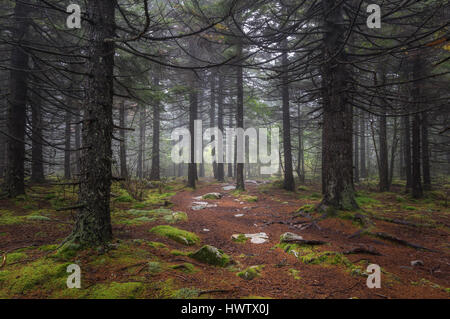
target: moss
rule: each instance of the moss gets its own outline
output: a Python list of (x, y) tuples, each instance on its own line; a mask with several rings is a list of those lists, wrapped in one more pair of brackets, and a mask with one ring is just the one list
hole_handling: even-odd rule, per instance
[(357, 203), (359, 206), (363, 206), (371, 204), (376, 204), (380, 203), (378, 200), (371, 198), (367, 196), (357, 194), (360, 196), (356, 196), (355, 199)]
[(309, 189), (309, 188), (303, 185), (299, 185), (297, 188), (297, 190), (302, 191), (308, 191)]
[(9, 225), (18, 224), (22, 222), (22, 220), (21, 216), (14, 216), (13, 213), (7, 210), (0, 210), (0, 225)]
[(291, 274), (294, 278), (295, 280), (299, 280), (302, 278), (299, 275), (300, 271), (292, 268), (290, 269), (289, 270), (289, 274)]
[(203, 199), (210, 200), (220, 199), (221, 197), (222, 196), (218, 193), (208, 193), (210, 194), (206, 194), (202, 196)]
[(243, 234), (240, 234), (236, 237), (238, 238), (232, 237), (232, 239), (233, 241), (239, 243), (244, 243), (248, 241), (250, 239)]
[(168, 214), (164, 216), (164, 220), (167, 222), (171, 223), (175, 223), (181, 221), (187, 221), (188, 219), (187, 214), (183, 212), (173, 212), (170, 214)]
[(256, 265), (258, 266), (253, 266), (249, 267), (242, 271), (237, 273), (237, 277), (238, 276), (243, 279), (248, 280), (252, 280), (257, 277), (260, 276), (261, 271), (264, 267), (264, 265)]
[(406, 199), (404, 197), (400, 196), (397, 195), (396, 197), (396, 201), (400, 203), (402, 203), (406, 202)]
[(416, 210), (417, 208), (413, 206), (406, 206), (406, 205), (402, 207), (403, 209), (408, 210)]
[(311, 204), (308, 204), (304, 205), (297, 210), (297, 212), (308, 212), (306, 213), (313, 212), (315, 209), (315, 205)]
[(33, 215), (29, 216), (26, 216), (26, 219), (36, 221), (50, 221), (51, 219), (45, 216), (42, 216)]
[(150, 261), (152, 262), (148, 262), (148, 270), (151, 274), (155, 274), (159, 273), (163, 271), (163, 268), (161, 263), (156, 261)]
[(322, 197), (322, 195), (318, 193), (315, 192), (313, 193), (309, 196), (309, 198), (314, 199), (321, 199)]
[(91, 298), (100, 299), (134, 299), (140, 297), (144, 291), (144, 287), (143, 283), (137, 282), (129, 282), (123, 283), (114, 282), (107, 284), (103, 284), (95, 286), (90, 296)]
[(224, 267), (231, 263), (231, 258), (221, 250), (209, 245), (205, 245), (197, 251), (193, 253), (188, 254), (189, 257), (201, 262), (213, 265), (218, 266)]
[(57, 250), (56, 255), (52, 256), (58, 260), (63, 261), (73, 260), (78, 253), (79, 250), (81, 250), (81, 246), (77, 244), (73, 243), (67, 243)]
[(171, 266), (172, 269), (179, 270), (185, 273), (195, 273), (197, 270), (195, 266), (193, 264), (189, 263), (182, 263), (184, 264), (175, 265)]
[(258, 197), (257, 196), (247, 195), (242, 195), (238, 198), (240, 198), (240, 200), (247, 202), (256, 202), (258, 201)]
[(171, 297), (175, 299), (190, 299), (198, 297), (200, 292), (199, 291), (198, 289), (192, 288), (183, 288), (176, 290)]
[(151, 229), (150, 232), (154, 233), (161, 236), (169, 238), (175, 241), (189, 246), (194, 245), (200, 242), (200, 238), (196, 234), (167, 225), (160, 225)]
[(150, 241), (152, 242), (148, 242), (147, 245), (148, 245), (152, 248), (165, 248), (166, 246), (165, 244), (158, 242)]
[(25, 253), (21, 252), (17, 252), (13, 253), (7, 254), (7, 258), (6, 265), (7, 265), (21, 261), (26, 259), (29, 256)]
[(175, 256), (186, 256), (190, 253), (186, 252), (184, 252), (179, 250), (173, 249), (175, 250), (171, 250), (170, 253), (171, 254)]
[(160, 194), (157, 192), (150, 192), (145, 201), (146, 205), (159, 206), (167, 206), (171, 204), (169, 200), (169, 198), (175, 195), (175, 193), (173, 192), (164, 193)]
[(119, 194), (120, 195), (115, 198), (114, 197), (114, 202), (127, 203), (135, 202), (134, 201), (134, 199), (132, 197), (126, 190), (122, 189), (117, 189), (119, 190), (116, 190)]
[(67, 266), (71, 263), (58, 263), (48, 258), (44, 258), (23, 266), (20, 264), (12, 266), (13, 268), (1, 276), (0, 282), (3, 289), (9, 291), (10, 296), (20, 294), (25, 294), (31, 290), (50, 291), (56, 289), (63, 289), (66, 285), (67, 271), (66, 273)]

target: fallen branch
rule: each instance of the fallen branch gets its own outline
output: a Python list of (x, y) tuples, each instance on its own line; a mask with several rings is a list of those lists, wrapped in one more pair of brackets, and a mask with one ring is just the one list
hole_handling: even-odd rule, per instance
[(322, 245), (327, 243), (327, 242), (316, 240), (297, 239), (291, 239), (293, 240), (286, 239), (288, 240), (283, 240), (283, 243), (301, 244), (306, 245)]
[(359, 246), (357, 247), (347, 251), (344, 251), (343, 254), (365, 254), (381, 256), (382, 254), (372, 247), (368, 246)]
[(393, 242), (405, 246), (420, 250), (423, 250), (433, 252), (439, 252), (435, 250), (434, 250), (415, 244), (386, 233), (382, 232), (379, 232), (375, 233), (369, 233), (376, 237)]

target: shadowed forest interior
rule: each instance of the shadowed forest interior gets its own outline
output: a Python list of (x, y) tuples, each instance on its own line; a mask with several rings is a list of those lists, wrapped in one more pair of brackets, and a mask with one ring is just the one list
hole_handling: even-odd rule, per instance
[[(0, 298), (282, 298), (450, 298), (450, 106), (450, 2), (446, 0), (391, 0), (387, 1), (279, 0), (4, 0), (0, 4)], [(366, 285), (369, 264), (380, 265), (381, 288), (371, 289)], [(69, 288), (67, 266), (77, 264), (82, 273), (81, 287)]]

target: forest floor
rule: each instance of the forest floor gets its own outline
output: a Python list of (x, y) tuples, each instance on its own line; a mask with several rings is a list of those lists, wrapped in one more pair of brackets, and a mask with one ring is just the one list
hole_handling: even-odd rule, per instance
[[(0, 199), (0, 298), (379, 298), (450, 298), (450, 210), (447, 203), (449, 184), (427, 193), (423, 200), (415, 200), (404, 194), (402, 186), (393, 186), (393, 192), (379, 193), (365, 186), (359, 186), (357, 200), (362, 209), (356, 212), (340, 212), (324, 219), (312, 209), (321, 199), (319, 185), (300, 186), (296, 193), (286, 192), (279, 187), (280, 183), (271, 181), (247, 181), (246, 192), (240, 193), (226, 188), (233, 183), (219, 183), (203, 178), (195, 190), (185, 188), (180, 181), (169, 183), (162, 189), (147, 189), (141, 201), (133, 199), (117, 182), (113, 186), (112, 217), (114, 241), (108, 248), (81, 250), (58, 250), (58, 246), (71, 230), (74, 218), (73, 212), (57, 210), (76, 201), (76, 190), (68, 186), (48, 185), (33, 186), (26, 195), (13, 200)], [(213, 245), (223, 252), (224, 267), (207, 264), (189, 254), (200, 249), (204, 245)], [(66, 287), (67, 265), (75, 263), (81, 267), (82, 289), (70, 289)], [(370, 263), (381, 266), (381, 288), (369, 289), (366, 284), (367, 277), (366, 268)], [(290, 244), (280, 243), (280, 235), (286, 232), (298, 234), (304, 239), (326, 242), (320, 245)], [(242, 235), (232, 239), (232, 235), (265, 233), (265, 243), (256, 243)], [(223, 196), (219, 199), (202, 199), (203, 195), (216, 191)], [(157, 225), (171, 225), (162, 228)]]

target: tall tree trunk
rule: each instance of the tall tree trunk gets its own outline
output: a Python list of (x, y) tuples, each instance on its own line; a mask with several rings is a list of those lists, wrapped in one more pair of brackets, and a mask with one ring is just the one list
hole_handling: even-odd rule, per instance
[(322, 71), (323, 109), (322, 150), (322, 187), (323, 199), (318, 208), (325, 211), (330, 207), (334, 209), (353, 209), (358, 207), (356, 202), (353, 181), (353, 170), (352, 141), (353, 121), (352, 106), (348, 103), (349, 97), (346, 89), (350, 75), (344, 62), (347, 60), (345, 51), (342, 47), (345, 35), (342, 3), (336, 5), (334, 0), (322, 0), (322, 6), (325, 30), (324, 39), (324, 51)]
[[(219, 69), (219, 74), (218, 95), (217, 97), (218, 101), (218, 127), (221, 132), (223, 132), (224, 126), (223, 122), (224, 118), (224, 96), (223, 92), (224, 84), (224, 78), (223, 74), (222, 74)], [(224, 181), (224, 168), (223, 157), (221, 162), (217, 163), (217, 177), (218, 181)]]
[(305, 183), (305, 179), (304, 158), (304, 154), (303, 129), (301, 123), (301, 108), (299, 103), (297, 109), (298, 116), (297, 120), (298, 130), (298, 157), (297, 172), (299, 179), (300, 183), (303, 184)]
[(367, 178), (366, 157), (366, 126), (365, 115), (364, 111), (361, 111), (360, 118), (360, 177), (363, 178)]
[(421, 120), (422, 128), (422, 160), (423, 182), (423, 186), (424, 190), (431, 190), (430, 163), (428, 133), (428, 115), (426, 112), (422, 112), (422, 122)]
[[(229, 109), (229, 128), (233, 128), (233, 114), (234, 110), (231, 102)], [(228, 169), (227, 176), (229, 177), (233, 177), (233, 163), (231, 162), (229, 163), (228, 164)], [(231, 143), (231, 141), (227, 141), (227, 143)]]
[[(357, 119), (353, 122), (355, 122), (354, 128), (355, 126), (354, 139), (354, 179), (355, 183), (359, 183), (359, 132), (358, 125), (359, 123), (358, 118), (359, 114), (355, 114), (358, 115), (354, 118)], [(356, 113), (360, 113), (356, 111), (358, 110), (356, 109), (355, 109)]]
[(385, 115), (381, 115), (379, 118), (379, 159), (379, 188), (380, 192), (389, 191), (389, 178), (388, 157), (387, 134), (387, 124)]
[[(242, 40), (240, 37), (237, 44), (237, 51), (238, 65), (236, 68), (236, 72), (237, 80), (236, 84), (237, 88), (237, 100), (236, 107), (237, 105), (236, 114), (236, 127), (244, 129), (244, 111), (243, 109), (244, 105), (243, 76), (243, 70), (241, 58), (242, 58)], [(244, 177), (244, 163), (237, 162), (236, 171), (236, 190), (245, 190)], [(244, 148), (245, 143), (241, 143), (242, 147)], [(245, 154), (242, 155), (245, 157)]]
[(412, 169), (411, 146), (411, 137), (410, 122), (409, 115), (405, 115), (402, 119), (403, 123), (403, 127), (404, 149), (405, 171), (406, 177), (406, 190), (411, 189), (412, 185)]
[(389, 186), (393, 185), (392, 184), (394, 172), (395, 160), (395, 156), (397, 148), (398, 140), (397, 136), (398, 134), (397, 122), (397, 118), (394, 118), (394, 125), (392, 141), (391, 148), (391, 157), (390, 161), (389, 178)]
[(113, 120), (112, 116), (113, 96), (113, 73), (115, 49), (115, 44), (104, 40), (115, 36), (115, 1), (105, 0), (88, 0), (87, 5), (87, 16), (91, 23), (87, 24), (88, 30), (87, 39), (88, 47), (87, 54), (89, 55), (87, 88), (83, 124), (83, 146), (81, 162), (79, 201), (82, 206), (77, 215), (75, 226), (67, 244), (73, 243), (86, 246), (104, 245), (112, 239), (112, 232), (110, 212), (110, 193), (112, 177), (112, 150)]
[(9, 97), (7, 111), (7, 130), (8, 134), (7, 143), (7, 164), (5, 184), (5, 188), (9, 197), (15, 197), (25, 193), (24, 176), (25, 146), (24, 140), (25, 136), (26, 110), (28, 83), (28, 64), (29, 56), (21, 47), (24, 43), (30, 22), (28, 16), (31, 10), (31, 0), (17, 1), (14, 11), (14, 24), (12, 37), (16, 42), (12, 49), (11, 56), (10, 87)]
[(75, 173), (78, 179), (80, 174), (81, 168), (80, 169), (81, 154), (81, 127), (80, 123), (81, 117), (80, 111), (81, 112), (80, 106), (78, 103), (76, 108), (76, 112), (75, 139), (75, 162), (76, 160), (75, 167)]
[(141, 180), (144, 176), (144, 172), (145, 150), (145, 145), (146, 123), (146, 110), (144, 106), (141, 106), (139, 113), (139, 141), (138, 150), (137, 171), (137, 177)]
[(282, 42), (283, 51), (282, 56), (282, 103), (283, 125), (283, 139), (284, 161), (284, 181), (283, 188), (289, 191), (295, 191), (295, 185), (293, 173), (292, 157), (291, 136), (290, 110), (289, 99), (289, 85), (288, 62), (287, 41), (285, 38)]
[(6, 137), (3, 133), (1, 133), (6, 131), (5, 125), (6, 127), (6, 116), (3, 107), (3, 100), (2, 103), (0, 110), (0, 129), (2, 132), (0, 132), (0, 178), (2, 178), (5, 176), (6, 164), (6, 158), (7, 154), (6, 149), (7, 151), (6, 142)]
[(42, 137), (43, 131), (43, 120), (41, 103), (41, 99), (38, 92), (37, 94), (32, 94), (31, 104), (32, 118), (32, 152), (31, 175), (31, 181), (35, 183), (39, 183), (44, 181), (43, 153), (43, 141)]
[(120, 170), (121, 178), (126, 179), (128, 178), (127, 157), (126, 144), (126, 132), (125, 128), (127, 124), (126, 120), (127, 114), (125, 107), (125, 101), (122, 101), (119, 111), (119, 124), (122, 129), (120, 131), (120, 143), (119, 147), (120, 159)]
[[(210, 112), (209, 116), (210, 122), (210, 126), (211, 128), (215, 127), (215, 117), (216, 91), (216, 71), (212, 69), (211, 73), (210, 84)], [(214, 178), (218, 178), (217, 166), (217, 162), (214, 158), (215, 158), (216, 151), (214, 147), (212, 154), (214, 161), (213, 159), (213, 174)], [(210, 141), (213, 142), (218, 137), (212, 136)]]
[[(150, 180), (159, 181), (160, 179), (160, 106), (161, 108), (159, 96), (157, 97), (153, 106), (153, 115), (152, 124), (153, 128), (152, 141), (152, 164), (150, 176)], [(160, 81), (160, 75), (159, 70), (155, 72), (154, 80), (154, 84), (155, 88), (159, 89)]]
[[(64, 162), (64, 178), (68, 181), (71, 177), (71, 121), (72, 117), (70, 111), (66, 109), (65, 118), (65, 141)], [(72, 102), (68, 104), (72, 105)]]
[[(420, 198), (423, 196), (423, 192), (421, 180), (421, 154), (420, 146), (421, 142), (420, 139), (421, 135), (420, 126), (420, 113), (413, 114), (412, 131), (412, 196), (415, 198)], [(417, 111), (421, 105), (420, 101), (421, 99), (421, 82), (420, 78), (423, 74), (422, 69), (422, 65), (423, 61), (418, 57), (413, 57), (413, 81), (414, 79), (413, 85), (412, 96), (414, 105)]]
[(190, 157), (190, 161), (188, 164), (188, 187), (194, 188), (196, 187), (197, 173), (197, 165), (195, 162), (195, 149), (194, 145), (195, 137), (195, 120), (197, 119), (198, 111), (198, 93), (197, 91), (198, 87), (196, 75), (193, 71), (191, 74), (191, 87), (189, 95), (189, 100), (190, 104), (189, 111), (189, 129), (191, 137)]

